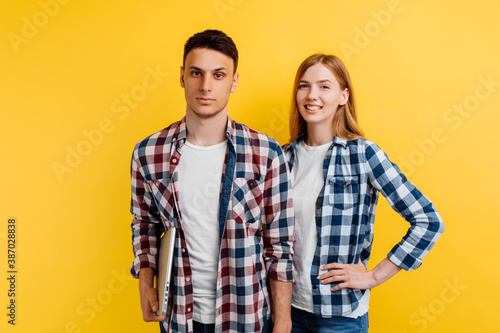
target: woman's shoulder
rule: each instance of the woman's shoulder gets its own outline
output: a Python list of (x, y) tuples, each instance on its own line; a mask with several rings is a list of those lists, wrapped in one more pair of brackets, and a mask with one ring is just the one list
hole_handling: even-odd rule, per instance
[(365, 150), (368, 149), (377, 151), (381, 149), (380, 148), (377, 144), (370, 140), (365, 138), (358, 138), (356, 139), (347, 141), (347, 145), (351, 147), (357, 147), (358, 149), (361, 148)]

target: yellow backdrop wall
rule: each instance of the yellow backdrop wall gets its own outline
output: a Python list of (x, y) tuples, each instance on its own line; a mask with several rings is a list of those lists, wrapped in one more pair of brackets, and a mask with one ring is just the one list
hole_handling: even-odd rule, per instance
[[(233, 118), (274, 137), (281, 143), (288, 141), (288, 111), (292, 81), (298, 64), (307, 56), (316, 52), (334, 53), (343, 59), (350, 71), (356, 91), (360, 121), (367, 137), (381, 146), (423, 192), (434, 202), (445, 221), (446, 232), (416, 272), (403, 272), (373, 291), (370, 307), (370, 332), (496, 332), (493, 322), (498, 312), (500, 270), (497, 266), (500, 225), (497, 213), (500, 164), (497, 127), (499, 122), (500, 83), (499, 2), (492, 0), (470, 2), (407, 0), (331, 1), (287, 1), (241, 0), (185, 1), (8, 0), (0, 2), (0, 157), (0, 268), (1, 332), (158, 332), (158, 325), (143, 323), (140, 311), (137, 282), (127, 274), (132, 258), (129, 205), (130, 195), (129, 164), (135, 142), (181, 118), (186, 110), (179, 79), (183, 42), (194, 33), (209, 28), (221, 29), (234, 39), (240, 51), (240, 81), (227, 109)], [(409, 226), (381, 199), (376, 220), (375, 241), (370, 267), (382, 259)]]

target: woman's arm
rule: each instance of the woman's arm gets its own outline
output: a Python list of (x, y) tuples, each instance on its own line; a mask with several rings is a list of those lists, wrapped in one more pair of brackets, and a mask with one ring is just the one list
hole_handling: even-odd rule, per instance
[(402, 269), (387, 258), (385, 258), (375, 267), (371, 270), (366, 270), (361, 261), (357, 264), (345, 264), (333, 263), (325, 265), (319, 268), (323, 271), (330, 270), (318, 276), (318, 280), (320, 280), (322, 284), (341, 282), (331, 289), (333, 292), (343, 288), (362, 289), (371, 289), (383, 283), (392, 277)]
[(323, 283), (341, 282), (331, 290), (335, 291), (343, 288), (370, 289), (383, 283), (393, 276), (402, 269), (409, 271), (419, 267), (423, 259), (431, 249), (444, 230), (444, 225), (442, 220), (431, 201), (426, 197), (403, 175), (398, 167), (390, 161), (386, 154), (374, 143), (366, 141), (366, 166), (369, 183), (387, 199), (392, 208), (402, 216), (410, 225), (408, 231), (401, 241), (395, 245), (386, 258), (371, 270), (367, 271), (361, 261), (357, 264), (348, 264), (330, 263), (321, 267), (321, 271), (330, 270), (317, 277)]

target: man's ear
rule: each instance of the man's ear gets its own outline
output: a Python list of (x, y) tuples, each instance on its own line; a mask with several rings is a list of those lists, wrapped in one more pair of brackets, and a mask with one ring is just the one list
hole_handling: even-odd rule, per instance
[(348, 102), (350, 95), (348, 88), (345, 88), (343, 92), (342, 91), (342, 96), (339, 104), (341, 105), (345, 105)]
[(239, 77), (239, 73), (235, 73), (233, 77), (233, 80), (231, 88), (231, 93), (235, 92), (237, 85)]
[(184, 69), (181, 65), (180, 70), (180, 84), (182, 88), (185, 88), (184, 75)]

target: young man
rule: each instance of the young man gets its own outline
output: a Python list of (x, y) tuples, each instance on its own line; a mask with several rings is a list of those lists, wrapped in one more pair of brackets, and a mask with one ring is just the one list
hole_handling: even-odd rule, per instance
[[(186, 115), (182, 120), (143, 140), (136, 145), (131, 163), (132, 195), (131, 211), (134, 217), (132, 226), (135, 260), (130, 272), (138, 278), (143, 316), (145, 321), (160, 321), (161, 332), (291, 332), (290, 308), (291, 294), (293, 242), (293, 210), (289, 173), (282, 150), (276, 141), (241, 124), (232, 121), (226, 110), (230, 93), (235, 91), (238, 80), (237, 68), (238, 54), (233, 41), (221, 31), (207, 30), (190, 37), (185, 45), (183, 65), (180, 71), (180, 85), (185, 89)], [(155, 315), (158, 305), (153, 279), (156, 266), (158, 240), (163, 230), (172, 226), (179, 227), (174, 270), (174, 294), (172, 311), (165, 318)], [(271, 311), (274, 321), (274, 331), (271, 320)]]

